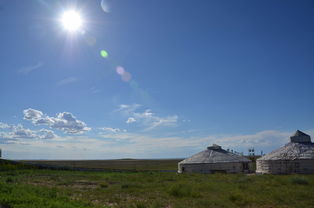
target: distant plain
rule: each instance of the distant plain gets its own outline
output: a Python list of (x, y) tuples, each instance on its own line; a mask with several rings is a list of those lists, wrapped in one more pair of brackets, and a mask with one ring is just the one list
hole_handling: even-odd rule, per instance
[(118, 170), (139, 171), (171, 171), (175, 172), (177, 170), (178, 162), (184, 159), (118, 159), (114, 160), (30, 160), (18, 161), (27, 164), (32, 164), (41, 165), (49, 167), (54, 167), (71, 168), (75, 169), (96, 170), (113, 170), (120, 171)]

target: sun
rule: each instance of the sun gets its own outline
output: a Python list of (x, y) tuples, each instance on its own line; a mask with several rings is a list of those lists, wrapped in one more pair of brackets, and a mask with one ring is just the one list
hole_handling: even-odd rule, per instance
[(76, 32), (82, 29), (83, 24), (83, 20), (79, 12), (78, 12), (74, 10), (66, 10), (61, 16), (60, 21), (64, 29), (69, 32)]

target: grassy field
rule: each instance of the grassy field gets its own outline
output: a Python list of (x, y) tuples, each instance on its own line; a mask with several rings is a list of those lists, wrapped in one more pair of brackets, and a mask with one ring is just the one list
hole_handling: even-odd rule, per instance
[(143, 171), (152, 170), (177, 171), (177, 163), (184, 159), (159, 159), (161, 160), (155, 159), (121, 159), (119, 160), (36, 160), (18, 161), (23, 163), (41, 165), (45, 165), (57, 167), (72, 168), (78, 168), (94, 170), (124, 170)]
[[(169, 171), (176, 172), (178, 168), (178, 163), (184, 159), (183, 158), (179, 159), (127, 159), (105, 160), (23, 160), (17, 162), (36, 165), (41, 165), (49, 167), (71, 168), (75, 169), (98, 170), (120, 170), (125, 171), (123, 170), (140, 171)], [(259, 155), (254, 157), (247, 157), (252, 160), (255, 169), (255, 162)]]
[(47, 170), (1, 162), (0, 167), (0, 207), (11, 208), (68, 208), (107, 207), (160, 208), (221, 207), (275, 208), (302, 207), (314, 207), (314, 175), (290, 175), (286, 176), (229, 174), (215, 174), (211, 175), (166, 173), (153, 171), (137, 172), (101, 172)]

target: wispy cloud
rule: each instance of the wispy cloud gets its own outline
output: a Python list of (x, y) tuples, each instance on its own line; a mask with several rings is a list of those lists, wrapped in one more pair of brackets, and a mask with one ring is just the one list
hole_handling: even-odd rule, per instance
[(176, 126), (177, 125), (178, 117), (177, 115), (163, 117), (157, 116), (149, 109), (148, 109), (143, 112), (137, 112), (132, 115), (138, 120), (142, 122), (142, 124), (146, 126), (147, 128), (144, 130), (149, 130), (154, 129), (154, 128), (163, 126), (168, 127)]
[(56, 85), (60, 87), (61, 86), (73, 83), (78, 81), (78, 78), (74, 77), (70, 77), (63, 79), (57, 82)]
[(90, 90), (90, 91), (92, 94), (96, 94), (100, 92), (101, 92), (101, 90), (95, 87), (91, 87)]
[(33, 65), (28, 66), (20, 68), (18, 71), (18, 73), (23, 74), (28, 74), (35, 70), (36, 70), (42, 67), (43, 65), (43, 63), (41, 62), (39, 62)]
[(214, 143), (218, 143), (223, 146), (230, 148), (246, 149), (252, 147), (254, 147), (265, 148), (265, 149), (273, 147), (278, 147), (284, 144), (289, 142), (289, 136), (291, 136), (293, 132), (285, 132), (274, 130), (264, 130), (266, 131), (261, 131), (254, 134), (235, 135), (225, 136), (209, 136), (212, 140)]
[(104, 132), (114, 133), (127, 132), (127, 130), (125, 129), (115, 128), (107, 127), (103, 127), (98, 129)]
[(129, 105), (125, 104), (121, 104), (120, 106), (119, 104), (119, 107), (117, 111), (119, 111), (129, 114), (133, 113), (135, 111), (143, 105), (137, 104), (133, 104)]
[(176, 115), (166, 116), (164, 117), (158, 116), (154, 113), (153, 113), (151, 109), (147, 109), (143, 111), (141, 111), (137, 110), (142, 106), (138, 104), (135, 104), (129, 105), (123, 104), (121, 106), (120, 104), (118, 111), (120, 111), (124, 113), (124, 114), (128, 116), (128, 118), (126, 121), (127, 124), (137, 123), (140, 125), (144, 126), (146, 131), (154, 129), (158, 127), (167, 127), (176, 126), (178, 121), (178, 116)]
[[(111, 141), (112, 140), (124, 144), (119, 148), (127, 148), (125, 151), (131, 153), (130, 150), (134, 150), (134, 155), (137, 151), (146, 155), (149, 151), (153, 154), (161, 154), (161, 152), (165, 152), (170, 155), (176, 155), (183, 154), (180, 156), (188, 156), (189, 153), (196, 153), (210, 145), (215, 144), (221, 145), (225, 149), (232, 149), (241, 152), (247, 152), (248, 148), (254, 147), (257, 151), (264, 150), (264, 152), (269, 152), (289, 142), (289, 138), (294, 132), (289, 132), (273, 130), (265, 130), (253, 134), (233, 135), (228, 136), (212, 135), (201, 137), (189, 136), (191, 137), (183, 137), (179, 135), (175, 136), (168, 136), (164, 137), (160, 136), (153, 136), (147, 133), (135, 133), (129, 132), (109, 133), (105, 133), (101, 135), (104, 139)], [(314, 132), (310, 130), (306, 133)]]
[(129, 117), (126, 122), (128, 124), (136, 122), (136, 119), (132, 117)]

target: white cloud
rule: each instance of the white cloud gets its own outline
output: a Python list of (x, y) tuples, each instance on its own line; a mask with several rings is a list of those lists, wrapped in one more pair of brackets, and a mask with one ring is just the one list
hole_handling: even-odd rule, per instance
[(119, 110), (129, 116), (129, 117), (126, 122), (126, 123), (130, 124), (135, 122), (146, 127), (145, 131), (146, 130), (151, 130), (155, 128), (163, 126), (165, 127), (176, 126), (178, 121), (178, 116), (176, 115), (169, 116), (163, 117), (158, 116), (149, 109), (147, 109), (141, 112), (136, 110), (142, 106), (138, 104), (128, 105), (123, 104), (119, 106)]
[(37, 64), (29, 66), (24, 67), (18, 70), (18, 73), (23, 74), (28, 74), (33, 71), (42, 67), (43, 65), (43, 63), (42, 62), (38, 62)]
[(128, 130), (116, 128), (106, 127), (102, 127), (104, 128), (98, 128), (101, 130), (105, 132), (116, 133), (125, 132)]
[(45, 129), (41, 129), (39, 132), (39, 138), (42, 139), (52, 139), (57, 137), (57, 135), (51, 130)]
[(138, 118), (145, 119), (149, 119), (153, 117), (153, 114), (150, 109), (149, 109), (145, 110), (146, 111), (140, 113), (134, 112), (133, 113), (134, 116)]
[(52, 130), (42, 129), (38, 131), (33, 130), (26, 128), (24, 128), (21, 124), (15, 125), (9, 125), (5, 124), (9, 127), (4, 131), (0, 132), (0, 138), (1, 138), (7, 141), (21, 139), (52, 139), (57, 137), (57, 136)]
[(263, 147), (265, 148), (273, 146), (280, 146), (284, 144), (289, 142), (289, 138), (292, 134), (294, 132), (284, 132), (272, 130), (264, 130), (266, 131), (261, 131), (254, 134), (241, 135), (227, 136), (219, 137), (221, 136), (212, 136), (214, 142), (216, 142), (224, 146), (226, 146), (232, 148), (239, 148), (246, 149), (252, 147), (258, 147), (262, 148)]
[(59, 129), (67, 133), (69, 133), (80, 134), (90, 130), (92, 128), (87, 127), (85, 123), (83, 121), (77, 120), (75, 116), (68, 112), (62, 112), (64, 113), (59, 113), (56, 118), (52, 118), (48, 119), (54, 121), (49, 125), (53, 128)]
[(129, 117), (126, 122), (128, 124), (136, 122), (136, 119), (132, 117)]
[(142, 106), (143, 105), (137, 104), (128, 105), (124, 104), (120, 104), (122, 105), (119, 105), (119, 107), (118, 111), (121, 111), (127, 113), (132, 113), (136, 110)]
[(5, 123), (0, 122), (0, 129), (5, 129), (10, 128), (10, 125), (9, 125)]
[(28, 109), (23, 110), (24, 118), (26, 120), (36, 120), (40, 119), (43, 115), (44, 114), (40, 111), (33, 109), (30, 108)]
[(75, 116), (72, 114), (68, 112), (59, 113), (58, 112), (57, 117), (50, 117), (37, 110), (29, 108), (23, 111), (25, 120), (30, 120), (33, 124), (38, 125), (47, 125), (52, 128), (60, 130), (66, 133), (75, 134), (81, 134), (87, 131), (91, 130), (83, 121), (77, 120)]
[(69, 77), (67, 78), (66, 78), (57, 82), (57, 86), (62, 86), (68, 84), (73, 83), (79, 80), (77, 79), (79, 78), (73, 77)]
[[(137, 133), (127, 132), (125, 129), (108, 127), (98, 128), (102, 132), (97, 132), (91, 137), (77, 135), (73, 136), (57, 136), (53, 130), (56, 129), (61, 130), (66, 133), (76, 134), (85, 132), (91, 129), (85, 125), (85, 123), (76, 119), (72, 114), (67, 112), (59, 113), (55, 117), (51, 117), (38, 110), (29, 108), (24, 110), (24, 119), (30, 121), (36, 125), (45, 125), (53, 129), (32, 130), (20, 125), (13, 125), (0, 122), (0, 143), (6, 150), (11, 151), (16, 155), (26, 151), (27, 154), (42, 158), (63, 159), (71, 158), (74, 159), (101, 159), (130, 157), (135, 158), (174, 157), (187, 157), (198, 152), (215, 143), (222, 146), (225, 149), (232, 149), (239, 152), (247, 153), (248, 148), (254, 147), (257, 153), (261, 150), (267, 153), (289, 142), (289, 137), (294, 133), (287, 131), (267, 130), (249, 134), (216, 135), (196, 136), (197, 132), (192, 132), (185, 134), (174, 132), (169, 136), (161, 135), (159, 131), (157, 135), (143, 131)], [(129, 118), (134, 118), (139, 125), (145, 126), (147, 130), (161, 126), (169, 126), (176, 125), (178, 118), (176, 115), (163, 117), (158, 116), (148, 109), (142, 111), (138, 110), (139, 106), (125, 105), (119, 108), (124, 112), (129, 112)], [(313, 136), (314, 130), (304, 131)]]
[(28, 139), (32, 139), (37, 137), (36, 132), (29, 129), (25, 128), (21, 125), (20, 124), (15, 126), (13, 125), (11, 128), (12, 131), (8, 133), (8, 138), (17, 138)]
[(172, 116), (162, 117), (153, 116), (149, 118), (148, 122), (150, 122), (149, 125), (150, 126), (146, 129), (148, 130), (161, 126), (165, 126), (169, 127), (178, 125), (177, 124), (178, 118), (178, 116), (176, 115)]
[(148, 109), (143, 112), (134, 112), (133, 115), (137, 121), (138, 120), (141, 121), (143, 125), (147, 127), (146, 131), (147, 130), (149, 130), (162, 126), (176, 126), (178, 120), (178, 116), (176, 115), (163, 117), (157, 116), (149, 109)]

